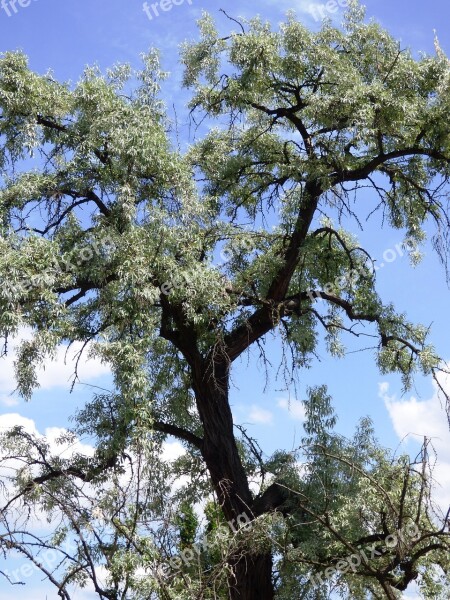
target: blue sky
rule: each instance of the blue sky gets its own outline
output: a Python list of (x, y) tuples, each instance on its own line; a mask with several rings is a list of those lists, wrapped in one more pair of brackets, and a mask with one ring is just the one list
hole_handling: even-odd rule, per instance
[[(276, 24), (289, 9), (296, 9), (299, 17), (313, 28), (319, 27), (313, 16), (318, 4), (303, 0), (262, 0), (256, 4), (246, 0), (236, 4), (226, 5), (218, 0), (178, 0), (178, 5), (149, 19), (140, 0), (110, 0), (106, 2), (79, 0), (29, 0), (22, 0), (15, 12), (8, 0), (0, 10), (0, 52), (21, 48), (30, 58), (31, 67), (40, 72), (52, 69), (57, 79), (76, 81), (86, 64), (97, 64), (103, 69), (117, 62), (139, 63), (139, 55), (150, 47), (161, 49), (164, 68), (173, 74), (163, 91), (170, 112), (174, 103), (183, 126), (185, 93), (180, 90), (181, 69), (178, 60), (178, 48), (181, 41), (196, 38), (196, 22), (204, 9), (216, 16), (225, 31), (233, 25), (218, 10), (223, 7), (232, 17), (261, 15)], [(380, 376), (373, 361), (373, 352), (353, 353), (338, 361), (329, 357), (321, 349), (320, 360), (313, 361), (311, 369), (300, 374), (299, 401), (308, 385), (327, 383), (339, 415), (339, 430), (349, 434), (360, 417), (368, 414), (373, 418), (380, 441), (394, 449), (406, 433), (434, 436), (442, 467), (436, 472), (445, 487), (439, 493), (442, 498), (450, 491), (450, 440), (443, 411), (430, 381), (419, 378), (415, 390), (402, 398), (400, 378)], [(431, 340), (443, 357), (450, 359), (449, 323), (448, 312), (450, 292), (445, 282), (445, 273), (428, 245), (424, 261), (412, 270), (406, 256), (396, 258), (378, 271), (379, 288), (384, 298), (392, 301), (413, 320), (432, 326)], [(249, 424), (249, 429), (260, 441), (268, 455), (277, 447), (292, 448), (302, 435), (302, 407), (272, 380), (264, 393), (264, 373), (254, 354), (237, 365), (232, 393), (233, 409), (237, 421)], [(70, 363), (64, 367), (64, 352), (60, 351), (56, 364), (48, 366), (41, 376), (42, 386), (29, 404), (9, 395), (14, 388), (11, 356), (0, 364), (0, 427), (26, 417), (29, 425), (44, 433), (46, 429), (66, 427), (69, 415), (92, 394), (92, 388), (80, 385), (70, 394)], [(407, 46), (416, 51), (433, 52), (434, 29), (442, 46), (450, 55), (450, 6), (446, 0), (415, 1), (366, 0), (368, 15), (376, 18)], [(386, 250), (395, 248), (402, 240), (401, 232), (383, 231), (375, 218), (361, 238), (381, 264)], [(109, 386), (109, 376), (104, 366), (94, 361), (84, 366), (80, 378), (89, 385)], [(22, 600), (45, 598), (44, 588), (31, 577), (29, 590), (20, 590)], [(279, 353), (277, 344), (269, 342), (267, 348), (275, 364)], [(10, 598), (10, 590), (0, 578), (0, 600)], [(412, 453), (418, 448), (411, 440), (406, 447)], [(344, 12), (340, 9), (330, 17), (339, 20)], [(80, 592), (77, 600), (88, 598)], [(47, 598), (57, 597), (50, 591)]]

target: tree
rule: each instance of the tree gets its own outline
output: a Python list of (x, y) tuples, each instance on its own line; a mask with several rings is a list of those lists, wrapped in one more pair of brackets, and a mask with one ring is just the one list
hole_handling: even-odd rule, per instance
[[(184, 47), (185, 85), (192, 90), (191, 114), (218, 125), (183, 154), (172, 149), (168, 122), (159, 97), (160, 70), (156, 52), (147, 54), (140, 73), (119, 65), (104, 75), (90, 68), (74, 88), (30, 71), (23, 54), (7, 53), (0, 62), (1, 193), (0, 330), (6, 340), (24, 326), (32, 328), (34, 339), (23, 343), (17, 359), (17, 382), (23, 396), (29, 398), (36, 385), (35, 367), (61, 343), (78, 341), (111, 365), (115, 389), (107, 396), (96, 396), (78, 417), (78, 430), (96, 437), (96, 456), (59, 460), (27, 433), (17, 429), (3, 439), (9, 458), (22, 459), (26, 467), (18, 472), (16, 499), (52, 510), (58, 505), (81, 541), (75, 572), (95, 579), (95, 561), (105, 559), (113, 582), (100, 598), (126, 598), (136, 591), (120, 569), (133, 568), (131, 556), (148, 556), (138, 548), (122, 510), (131, 505), (136, 531), (140, 502), (113, 507), (122, 496), (119, 476), (140, 456), (147, 470), (164, 471), (157, 449), (168, 434), (182, 440), (189, 452), (182, 468), (201, 484), (194, 502), (212, 490), (226, 523), (246, 514), (254, 527), (242, 527), (231, 541), (223, 561), (210, 554), (220, 567), (214, 583), (196, 588), (197, 597), (267, 600), (303, 591), (305, 597), (320, 597), (308, 587), (307, 578), (368, 539), (376, 542), (396, 533), (408, 519), (426, 531), (401, 557), (400, 545), (382, 563), (346, 576), (343, 581), (355, 598), (395, 597), (426, 563), (445, 574), (446, 524), (433, 522), (425, 475), (404, 460), (391, 464), (374, 446), (367, 431), (363, 434), (367, 456), (336, 442), (323, 423), (312, 428), (307, 446), (314, 455), (310, 476), (301, 478), (293, 458), (279, 453), (271, 463), (272, 480), (255, 498), (248, 483), (252, 473), (268, 471), (253, 441), (235, 429), (228, 399), (233, 362), (272, 332), (279, 336), (292, 361), (284, 364), (288, 384), (314, 353), (322, 328), (331, 354), (342, 355), (341, 333), (360, 337), (364, 323), (378, 339), (377, 363), (382, 372), (400, 372), (406, 387), (417, 370), (436, 377), (442, 363), (427, 340), (428, 329), (409, 322), (378, 296), (370, 255), (340, 223), (356, 224), (361, 213), (380, 210), (391, 227), (402, 230), (413, 262), (430, 222), (436, 224), (436, 247), (445, 261), (449, 225), (445, 188), (450, 171), (450, 138), (447, 117), (450, 101), (450, 66), (442, 51), (417, 60), (376, 23), (365, 23), (362, 9), (353, 1), (341, 30), (327, 22), (314, 34), (291, 16), (277, 31), (255, 18), (224, 39), (207, 15), (201, 20), (201, 40)], [(103, 509), (118, 515), (107, 546), (99, 533), (95, 547), (85, 542), (78, 514), (88, 518), (79, 482), (107, 495)], [(348, 529), (336, 526), (348, 507), (340, 503), (353, 464), (354, 492), (372, 496), (365, 515), (347, 514)], [(274, 540), (284, 530), (297, 553), (284, 548), (281, 563)], [(357, 192), (371, 186), (376, 202), (365, 211)], [(309, 399), (328, 411), (326, 391), (318, 388)], [(329, 473), (333, 462), (337, 475), (319, 486), (317, 474)], [(152, 500), (144, 509), (162, 515), (162, 504)], [(426, 517), (410, 512), (413, 503), (427, 506)], [(165, 588), (166, 597), (184, 597), (183, 579), (176, 593)], [(229, 259), (219, 268), (211, 262), (220, 252)], [(2, 538), (7, 548), (23, 543), (8, 535)], [(333, 556), (325, 551), (330, 536), (337, 539)], [(380, 512), (378, 492), (393, 505)], [(58, 582), (60, 597), (69, 593)], [(167, 541), (166, 552), (178, 543)]]

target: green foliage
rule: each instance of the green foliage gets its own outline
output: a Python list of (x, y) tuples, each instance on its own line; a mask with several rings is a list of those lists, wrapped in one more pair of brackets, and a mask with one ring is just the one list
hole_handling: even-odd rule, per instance
[[(283, 549), (278, 568), (281, 583), (276, 597), (289, 599), (300, 586), (306, 598), (326, 598), (333, 588), (345, 598), (361, 599), (384, 597), (380, 574), (389, 572), (388, 582), (403, 591), (411, 580), (416, 580), (425, 598), (445, 598), (450, 589), (448, 578), (444, 575), (448, 569), (450, 536), (438, 524), (441, 518), (428, 504), (432, 485), (431, 469), (427, 463), (428, 442), (425, 442), (421, 459), (413, 463), (406, 455), (398, 456), (377, 444), (370, 419), (362, 419), (352, 439), (346, 439), (334, 432), (336, 417), (325, 388), (311, 390), (305, 405), (307, 417), (304, 427), (306, 434), (296, 460), (291, 462), (291, 475), (284, 473), (282, 483), (289, 481), (291, 491), (289, 516), (277, 531), (277, 544)], [(337, 567), (340, 561), (350, 561), (354, 568)], [(393, 599), (401, 596), (399, 592), (391, 590)]]
[(174, 523), (179, 527), (180, 545), (180, 551), (194, 544), (196, 537), (199, 523), (198, 518), (192, 505), (187, 501), (183, 501), (180, 506)]

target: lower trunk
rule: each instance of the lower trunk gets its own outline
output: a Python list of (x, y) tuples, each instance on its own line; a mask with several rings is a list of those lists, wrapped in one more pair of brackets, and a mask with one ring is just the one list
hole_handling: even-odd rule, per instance
[[(208, 366), (204, 365), (195, 378), (194, 385), (198, 411), (203, 425), (203, 441), (202, 454), (210, 475), (212, 484), (216, 492), (218, 500), (226, 519), (232, 528), (250, 522), (255, 516), (253, 509), (253, 499), (249, 486), (248, 480), (235, 439), (233, 420), (228, 397), (228, 363), (218, 361)], [(250, 555), (251, 548), (243, 547), (241, 553), (230, 558), (229, 600), (273, 600), (274, 594), (272, 579), (272, 556), (268, 554)]]
[(268, 554), (253, 556), (249, 555), (240, 557), (232, 566), (234, 575), (229, 579), (230, 593), (230, 600), (273, 600), (274, 596), (274, 592), (272, 580), (272, 556)]

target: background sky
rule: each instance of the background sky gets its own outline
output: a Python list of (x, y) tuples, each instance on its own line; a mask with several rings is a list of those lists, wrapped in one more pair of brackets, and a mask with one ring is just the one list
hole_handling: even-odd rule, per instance
[[(29, 56), (31, 68), (41, 73), (51, 69), (57, 79), (76, 81), (87, 64), (97, 64), (103, 69), (117, 62), (130, 62), (137, 67), (140, 54), (152, 46), (161, 49), (164, 68), (172, 73), (163, 90), (170, 116), (175, 104), (181, 133), (188, 135), (187, 114), (183, 109), (187, 96), (180, 86), (181, 70), (178, 60), (180, 42), (197, 36), (196, 22), (204, 10), (214, 14), (225, 32), (234, 27), (219, 10), (223, 7), (232, 17), (261, 15), (276, 25), (289, 9), (295, 9), (299, 18), (313, 28), (320, 26), (314, 17), (324, 5), (307, 0), (261, 0), (257, 4), (249, 1), (227, 4), (220, 0), (178, 0), (180, 4), (149, 19), (140, 0), (30, 0), (30, 6), (13, 8), (7, 0), (0, 10), (0, 52), (21, 49)], [(235, 372), (232, 399), (236, 422), (246, 423), (268, 456), (277, 448), (294, 448), (302, 436), (303, 407), (300, 402), (308, 385), (327, 384), (339, 415), (338, 431), (349, 435), (360, 418), (368, 414), (373, 419), (378, 437), (382, 443), (394, 449), (400, 446), (415, 456), (424, 435), (432, 438), (440, 460), (435, 475), (441, 486), (437, 491), (439, 501), (447, 507), (450, 495), (450, 439), (446, 417), (431, 381), (418, 377), (414, 391), (403, 395), (399, 377), (380, 375), (373, 360), (374, 351), (358, 352), (350, 339), (349, 353), (341, 360), (331, 359), (321, 349), (310, 369), (301, 374), (297, 397), (282, 390), (282, 383), (270, 379), (266, 388), (264, 372), (256, 354), (242, 359)], [(386, 263), (382, 255), (403, 241), (401, 232), (382, 230), (380, 221), (374, 218), (364, 233), (358, 233), (363, 244), (378, 260), (379, 269), (377, 276), (383, 299), (391, 301), (412, 320), (432, 326), (430, 339), (442, 357), (450, 359), (449, 313), (450, 291), (446, 284), (444, 270), (428, 243), (423, 262), (413, 270), (405, 255)], [(62, 347), (56, 360), (40, 373), (41, 388), (28, 404), (10, 393), (14, 390), (13, 351), (0, 362), (0, 428), (20, 423), (54, 438), (68, 423), (68, 417), (90, 397), (93, 385), (108, 388), (111, 382), (106, 367), (95, 361), (89, 361), (80, 368), (80, 379), (86, 385), (79, 385), (69, 394), (73, 362)], [(379, 21), (401, 40), (402, 47), (433, 53), (435, 29), (443, 48), (450, 55), (450, 6), (446, 0), (413, 1), (409, 0), (366, 0), (367, 14)], [(18, 591), (21, 600), (56, 599), (55, 591), (30, 576), (27, 587)], [(0, 600), (11, 599), (13, 590), (0, 578)], [(277, 343), (268, 341), (267, 350), (276, 367), (279, 356)], [(343, 12), (340, 7), (334, 14), (325, 13), (340, 22)], [(89, 592), (80, 592), (74, 597), (78, 600), (90, 598)], [(180, 446), (175, 443), (170, 447), (175, 455)]]

